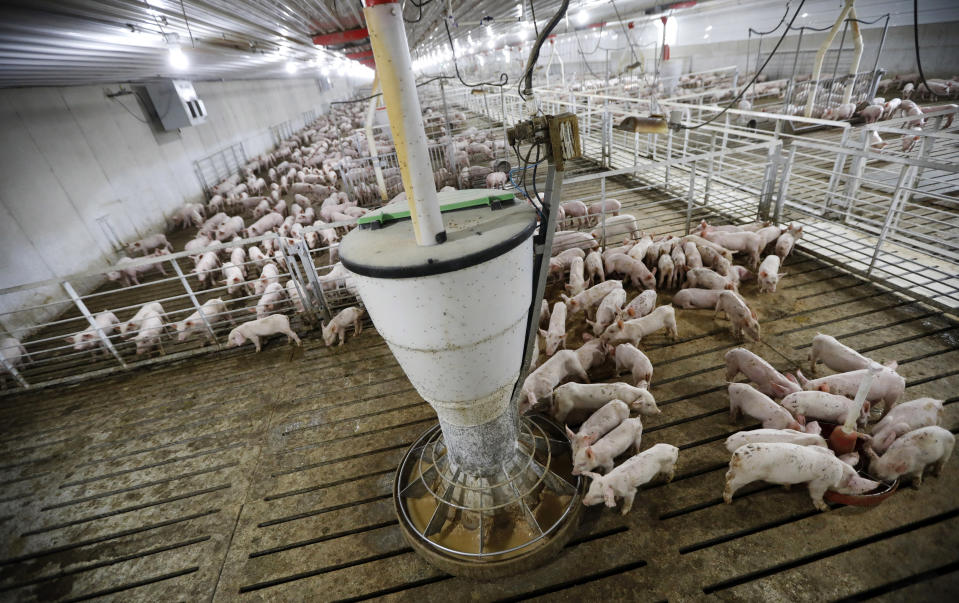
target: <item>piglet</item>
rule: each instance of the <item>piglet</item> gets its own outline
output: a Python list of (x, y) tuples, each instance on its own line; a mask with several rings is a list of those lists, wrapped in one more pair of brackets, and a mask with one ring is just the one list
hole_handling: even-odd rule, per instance
[(143, 318), (149, 314), (154, 313), (158, 314), (162, 316), (165, 312), (162, 306), (159, 302), (148, 302), (142, 306), (132, 318), (128, 321), (119, 325), (119, 331), (122, 336), (127, 336), (128, 331), (133, 332), (139, 330), (142, 322)]
[(802, 237), (803, 226), (795, 227), (791, 224), (787, 230), (777, 240), (775, 250), (776, 254), (784, 261), (791, 252), (795, 245), (796, 241)]
[(660, 443), (641, 453), (633, 456), (608, 474), (603, 476), (590, 472), (583, 473), (591, 478), (590, 488), (583, 499), (584, 505), (591, 506), (605, 500), (606, 507), (615, 508), (616, 497), (623, 498), (622, 515), (627, 514), (631, 509), (638, 488), (661, 474), (666, 475), (666, 482), (673, 480), (674, 466), (678, 459), (679, 448), (668, 444)]
[(819, 435), (791, 429), (772, 429), (762, 428), (738, 432), (728, 437), (725, 442), (727, 450), (731, 453), (746, 444), (757, 443), (772, 443), (776, 442), (789, 443), (806, 446), (815, 446), (828, 447), (825, 439)]
[[(139, 329), (135, 339), (137, 355), (149, 353), (155, 347), (160, 344), (160, 339), (163, 333), (164, 327), (164, 323), (161, 314), (154, 312), (150, 312), (142, 317)], [(161, 345), (161, 352), (163, 351)]]
[(778, 397), (801, 390), (798, 384), (788, 379), (762, 358), (744, 348), (736, 348), (726, 353), (724, 357), (726, 365), (726, 381), (732, 381), (741, 372), (751, 381), (759, 386), (759, 391), (769, 396)]
[(545, 339), (545, 352), (547, 356), (551, 356), (561, 347), (565, 348), (566, 344), (566, 317), (567, 313), (566, 306), (563, 302), (557, 302), (554, 306), (551, 314), (547, 313), (550, 317), (548, 330), (544, 330), (540, 329), (540, 335)]
[(699, 288), (721, 290), (723, 289), (736, 290), (737, 286), (735, 282), (728, 277), (723, 276), (708, 268), (694, 268), (687, 272), (686, 277), (685, 288)]
[(226, 347), (240, 346), (247, 340), (253, 341), (257, 353), (261, 350), (260, 339), (275, 334), (286, 334), (289, 342), (294, 341), (297, 346), (301, 345), (299, 337), (290, 327), (289, 318), (283, 314), (274, 314), (269, 316), (244, 323), (231, 330), (228, 336), (228, 342)]
[(561, 276), (569, 270), (573, 260), (577, 258), (582, 259), (585, 257), (585, 252), (579, 248), (572, 248), (564, 251), (549, 259), (549, 271), (551, 275)]
[(728, 383), (728, 390), (730, 405), (730, 421), (736, 421), (740, 415), (744, 414), (762, 422), (763, 427), (769, 429), (792, 429), (799, 431), (801, 427), (794, 417), (784, 408), (768, 397), (748, 384), (738, 383)]
[(584, 382), (589, 383), (589, 378), (576, 352), (569, 350), (560, 350), (527, 376), (524, 382), (520, 399), (520, 413), (523, 414), (533, 407), (541, 399), (546, 399), (562, 381), (570, 376), (576, 376)]
[[(201, 306), (199, 311), (195, 311), (186, 318), (175, 325), (178, 336), (177, 340), (180, 342), (187, 340), (193, 333), (206, 333), (208, 341), (213, 342), (213, 334), (206, 329), (206, 324), (209, 323), (211, 327), (222, 321), (231, 320), (228, 313), (225, 303), (219, 298), (213, 298), (208, 300)], [(200, 314), (201, 310), (203, 315)]]
[(570, 274), (569, 279), (569, 283), (564, 287), (569, 295), (575, 296), (583, 292), (586, 288), (584, 259), (575, 256), (571, 261), (569, 270)]
[(599, 284), (605, 280), (605, 276), (602, 257), (599, 252), (593, 250), (585, 257), (585, 266), (587, 278), (590, 285)]
[(596, 312), (595, 321), (586, 320), (587, 324), (592, 327), (594, 335), (598, 336), (613, 322), (618, 319), (623, 305), (626, 299), (626, 294), (625, 289), (615, 289), (604, 297)]
[(609, 280), (598, 284), (570, 298), (564, 294), (560, 294), (569, 311), (574, 314), (583, 311), (589, 312), (593, 307), (598, 305), (608, 294), (614, 290), (623, 288), (622, 281), (614, 280)]
[(727, 290), (719, 289), (710, 289), (688, 288), (679, 290), (672, 298), (672, 304), (677, 307), (685, 309), (715, 309), (719, 299), (719, 295)]
[(833, 423), (844, 424), (850, 412), (857, 415), (857, 419), (862, 425), (868, 417), (869, 404), (864, 404), (861, 409), (855, 406), (855, 402), (847, 397), (820, 391), (803, 391), (789, 394), (782, 399), (782, 406), (796, 415)]
[(662, 329), (666, 329), (669, 335), (674, 339), (678, 337), (678, 329), (675, 318), (675, 312), (672, 306), (666, 305), (658, 307), (647, 316), (627, 321), (619, 320), (608, 327), (600, 337), (610, 345), (629, 342), (635, 345), (643, 338)]
[(228, 293), (232, 295), (242, 288), (245, 280), (242, 268), (231, 262), (225, 262), (221, 269), (224, 279), (223, 283), (227, 288)]
[(556, 421), (564, 423), (569, 413), (575, 410), (585, 410), (592, 411), (601, 407), (609, 401), (615, 399), (623, 400), (631, 410), (645, 416), (655, 415), (661, 412), (656, 405), (655, 400), (647, 389), (630, 385), (625, 382), (591, 384), (568, 383), (556, 388), (553, 394), (553, 401), (551, 413)]
[(165, 235), (157, 233), (134, 242), (128, 245), (128, 249), (131, 254), (146, 254), (158, 248), (163, 248), (169, 251), (173, 250)]
[(639, 417), (625, 420), (614, 429), (596, 442), (581, 449), (573, 460), (572, 475), (579, 475), (598, 467), (602, 469), (604, 473), (608, 473), (614, 468), (614, 459), (631, 447), (639, 453), (643, 426)]
[(332, 346), (338, 335), (340, 347), (344, 344), (349, 326), (353, 326), (354, 337), (361, 333), (362, 327), (361, 319), (364, 313), (364, 308), (353, 306), (340, 311), (329, 323), (322, 323), (322, 335), (325, 343), (328, 347)]
[(619, 254), (608, 257), (605, 266), (607, 275), (613, 272), (622, 274), (629, 278), (633, 285), (638, 288), (651, 289), (656, 289), (656, 269), (650, 271), (642, 261), (633, 258), (625, 254)]
[(761, 341), (760, 325), (756, 313), (750, 309), (739, 295), (733, 291), (725, 290), (720, 292), (715, 309), (717, 316), (724, 311), (730, 321), (731, 331), (733, 335), (741, 340), (745, 337), (753, 341)]
[(629, 408), (622, 400), (612, 400), (591, 415), (581, 426), (578, 433), (574, 433), (567, 425), (566, 432), (571, 444), (573, 457), (575, 457), (581, 449), (596, 442), (601, 437), (612, 430), (629, 417)]
[(275, 311), (277, 307), (283, 300), (285, 296), (285, 289), (280, 283), (274, 282), (266, 286), (262, 295), (259, 300), (255, 309), (251, 308), (250, 311), (255, 312), (258, 318), (263, 318)]
[(779, 256), (772, 254), (764, 259), (760, 265), (758, 273), (758, 279), (760, 287), (760, 292), (775, 292), (778, 284), (779, 278), (783, 275), (778, 272), (781, 265), (781, 260)]
[(620, 313), (618, 318), (622, 320), (628, 320), (634, 318), (639, 318), (648, 315), (656, 306), (657, 294), (655, 290), (650, 289), (644, 291), (635, 297), (626, 305)]
[(920, 398), (912, 401), (901, 403), (887, 413), (885, 417), (873, 426), (871, 446), (876, 453), (883, 454), (897, 438), (907, 433), (923, 427), (940, 425), (944, 401), (931, 398)]
[(707, 232), (702, 235), (704, 238), (732, 251), (744, 253), (748, 256), (748, 262), (751, 268), (756, 268), (759, 264), (760, 258), (760, 254), (764, 246), (761, 238), (755, 233), (746, 231), (736, 232), (715, 232)]
[(104, 337), (109, 338), (119, 322), (115, 314), (109, 311), (96, 313), (93, 317), (95, 326), (92, 325), (83, 331), (65, 338), (67, 342), (73, 344), (74, 351), (83, 351), (94, 347), (101, 342), (99, 334), (101, 331)]
[(540, 312), (539, 325), (541, 329), (544, 327), (548, 327), (551, 317), (549, 302), (544, 298), (541, 303), (541, 308)]
[(732, 455), (727, 473), (723, 496), (725, 504), (731, 504), (733, 496), (738, 489), (752, 482), (761, 480), (771, 483), (785, 485), (807, 483), (814, 506), (821, 511), (830, 510), (823, 499), (826, 490), (831, 489), (853, 493), (862, 493), (872, 489), (878, 484), (858, 477), (854, 469), (834, 456), (829, 450), (816, 446), (803, 446), (790, 443), (777, 442), (773, 443), (751, 443), (738, 447)]
[(588, 250), (597, 248), (599, 244), (593, 237), (586, 233), (577, 231), (559, 231), (554, 234), (551, 255), (556, 255), (568, 249), (577, 248)]
[[(825, 334), (818, 333), (813, 339), (809, 355), (810, 365), (810, 370), (814, 371), (817, 363), (821, 361), (829, 368), (838, 372), (848, 372), (867, 368), (875, 362), (860, 354), (851, 348), (841, 343), (833, 337)], [(894, 371), (898, 365), (894, 360), (883, 364), (887, 368)]]
[[(834, 393), (849, 397), (855, 397), (861, 382), (869, 374), (869, 369), (858, 369), (858, 370), (835, 374), (813, 380), (807, 380), (799, 370), (795, 371), (800, 383), (805, 390), (817, 390)], [(873, 403), (885, 402), (884, 412), (888, 412), (903, 394), (906, 386), (904, 378), (894, 371), (886, 367), (882, 367), (872, 384), (867, 395), (867, 400)]]
[(932, 465), (933, 474), (938, 475), (952, 453), (955, 443), (955, 436), (949, 431), (939, 426), (926, 426), (907, 433), (895, 441), (880, 458), (867, 444), (866, 451), (870, 459), (869, 469), (871, 474), (883, 480), (893, 480), (904, 475), (911, 479), (914, 487), (920, 487), (926, 466)]
[(628, 372), (632, 375), (633, 384), (637, 386), (646, 388), (651, 382), (653, 371), (653, 367), (651, 362), (645, 354), (630, 343), (624, 343), (619, 345), (615, 348), (613, 353), (615, 358), (616, 374), (618, 375), (624, 372)]

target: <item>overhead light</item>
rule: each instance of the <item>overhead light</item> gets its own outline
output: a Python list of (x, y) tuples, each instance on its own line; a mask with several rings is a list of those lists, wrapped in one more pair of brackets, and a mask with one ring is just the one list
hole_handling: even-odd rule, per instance
[(189, 67), (189, 59), (178, 45), (170, 48), (169, 53), (169, 63), (172, 68), (179, 70), (183, 70)]
[(805, 12), (801, 14), (801, 18), (806, 18), (808, 16), (808, 12)]
[(712, 25), (708, 25), (705, 29), (706, 33), (707, 32), (711, 31), (712, 27)]
[(286, 72), (290, 74), (294, 74), (297, 72), (298, 68), (297, 64), (293, 61), (288, 61), (285, 66), (285, 68)]
[(495, 39), (491, 37), (490, 39), (489, 37), (488, 43), (487, 45), (489, 49), (493, 49), (495, 44)]
[(585, 25), (589, 19), (589, 13), (584, 9), (578, 12), (576, 17), (578, 25)]
[(709, 34), (705, 34), (703, 38), (704, 39), (708, 39), (710, 37)]

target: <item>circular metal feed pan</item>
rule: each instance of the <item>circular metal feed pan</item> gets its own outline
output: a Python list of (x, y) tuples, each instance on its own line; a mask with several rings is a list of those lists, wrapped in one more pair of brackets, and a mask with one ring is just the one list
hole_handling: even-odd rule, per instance
[(439, 424), (429, 428), (409, 449), (398, 467), (394, 484), (394, 502), (400, 524), (412, 547), (434, 565), (450, 573), (481, 579), (490, 579), (530, 569), (552, 558), (566, 542), (578, 526), (584, 480), (571, 474), (572, 467), (568, 440), (558, 426), (542, 416), (522, 418), (514, 457), (497, 471), (483, 477), (465, 475), (450, 465)]

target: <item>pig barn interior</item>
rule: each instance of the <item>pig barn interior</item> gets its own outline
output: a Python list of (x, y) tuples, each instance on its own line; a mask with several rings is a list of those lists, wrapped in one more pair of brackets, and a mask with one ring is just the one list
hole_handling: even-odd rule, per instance
[(946, 601), (959, 596), (959, 459), (951, 459), (959, 418), (959, 11), (952, 0), (571, 0), (348, 0), (33, 0), (3, 4), (0, 22), (0, 413), (0, 599), (15, 601), (313, 600)]

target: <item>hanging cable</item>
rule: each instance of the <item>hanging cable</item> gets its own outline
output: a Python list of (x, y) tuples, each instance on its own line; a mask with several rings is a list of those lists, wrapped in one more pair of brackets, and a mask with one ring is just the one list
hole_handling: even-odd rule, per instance
[(553, 30), (565, 14), (569, 5), (569, 0), (562, 0), (561, 4), (559, 8), (538, 36), (532, 48), (525, 68), (518, 85), (518, 89), (519, 95), (524, 101), (527, 100), (522, 88), (525, 79), (526, 91), (532, 91), (532, 84), (533, 70), (538, 59), (540, 50), (543, 44)]
[(509, 78), (508, 74), (504, 72), (500, 74), (500, 83), (490, 82), (481, 82), (474, 84), (470, 84), (463, 80), (458, 67), (458, 63), (454, 46), (448, 23), (448, 19), (444, 19), (444, 25), (448, 39), (452, 54), (455, 73), (461, 84), (467, 87), (473, 88), (485, 86), (502, 87), (507, 85)]
[[(340, 101), (332, 101), (329, 105), (342, 104), (349, 104), (361, 102), (366, 102), (375, 98), (382, 96), (382, 93), (378, 93), (365, 97)], [(453, 76), (442, 75), (438, 75), (422, 82), (416, 84), (416, 87), (420, 87), (440, 79), (453, 79)]]
[(530, 11), (533, 23), (535, 36), (537, 37), (539, 36), (539, 32), (532, 0), (529, 0)]
[(628, 32), (626, 25), (621, 16), (614, 0), (610, 0), (610, 3), (613, 7), (619, 21), (630, 50), (634, 63), (639, 63), (639, 59), (636, 53)]
[(775, 55), (802, 9), (806, 0), (802, 0), (786, 28), (767, 58), (750, 81), (734, 99), (721, 111), (709, 119), (701, 123), (694, 126), (688, 126), (684, 124), (679, 124), (678, 127), (682, 129), (691, 130), (700, 128), (711, 123), (717, 119), (738, 103), (749, 89), (756, 81), (770, 61)]
[(928, 93), (932, 96), (934, 100), (938, 100), (939, 96), (933, 93), (926, 80), (921, 63), (918, 26), (918, 0), (913, 0), (914, 45), (917, 65), (921, 81)]

